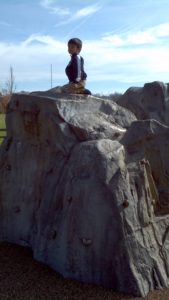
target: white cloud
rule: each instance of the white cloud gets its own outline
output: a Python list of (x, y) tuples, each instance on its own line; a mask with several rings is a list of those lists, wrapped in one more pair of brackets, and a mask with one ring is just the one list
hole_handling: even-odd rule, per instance
[(101, 6), (100, 5), (96, 3), (96, 4), (88, 6), (78, 10), (73, 17), (73, 19), (83, 18), (84, 17), (92, 15), (101, 9)]
[(152, 30), (157, 37), (168, 37), (169, 35), (169, 22), (167, 23), (161, 24), (150, 29), (151, 30)]
[[(69, 18), (55, 25), (55, 27), (59, 27), (70, 23), (74, 21), (78, 20), (78, 22), (76, 22), (74, 26), (70, 27), (70, 31), (68, 31), (67, 36), (66, 34), (65, 38), (71, 37), (69, 36), (78, 29), (78, 31), (81, 27), (81, 26), (85, 24), (91, 16), (99, 10), (101, 9), (101, 7), (98, 2), (97, 4), (91, 5), (79, 10)], [(80, 19), (82, 20), (79, 20)]]
[(62, 52), (63, 50), (63, 42), (61, 42), (48, 35), (31, 34), (33, 35), (30, 36), (24, 41), (21, 43), (22, 48), (23, 47), (34, 45), (42, 44), (41, 46), (44, 50), (44, 46), (48, 46), (49, 47), (55, 51), (57, 52), (55, 53)]
[(40, 3), (41, 6), (48, 10), (49, 10), (50, 13), (53, 13), (61, 16), (65, 16), (70, 14), (70, 10), (68, 8), (64, 8), (57, 6), (55, 6), (55, 0), (41, 0)]
[(11, 24), (5, 21), (1, 20), (0, 23), (1, 26), (9, 27), (13, 26)]
[[(63, 26), (72, 22), (78, 19), (83, 19), (83, 23), (84, 22), (91, 16), (101, 9), (102, 6), (99, 3), (101, 2), (96, 3), (92, 5), (87, 6), (77, 10), (78, 11), (74, 11), (67, 7), (68, 8), (63, 8), (54, 5), (55, 1), (56, 0), (41, 0), (40, 4), (46, 9), (50, 11), (50, 12), (66, 18), (55, 25), (55, 27), (58, 27)], [(79, 24), (78, 25), (79, 27)]]
[(67, 51), (67, 47), (64, 43), (57, 40), (49, 36), (42, 36), (33, 34), (24, 41), (20, 43), (11, 44), (0, 42), (0, 58), (1, 62), (0, 77), (0, 89), (3, 84), (8, 76), (9, 70), (10, 65), (14, 66), (13, 67), (16, 80), (17, 89), (20, 90), (24, 84), (24, 90), (31, 90), (30, 86), (34, 85), (37, 87), (33, 90), (39, 89), (43, 82), (43, 89), (48, 89), (50, 86), (50, 67), (53, 63), (53, 80), (55, 85), (58, 85), (59, 82), (66, 83), (66, 78), (64, 70), (65, 66), (69, 62), (69, 57)]
[[(106, 38), (95, 40), (84, 40), (83, 43), (82, 55), (85, 60), (85, 68), (88, 75), (88, 82), (99, 82), (98, 87), (98, 92), (101, 87), (101, 82), (107, 81), (125, 83), (129, 85), (134, 83), (147, 82), (155, 80), (168, 81), (169, 59), (168, 60), (169, 46), (168, 37), (169, 33), (167, 24), (163, 24), (150, 29), (154, 38), (153, 42), (145, 45), (145, 41), (149, 38), (144, 34), (140, 37), (139, 32), (127, 34), (122, 40), (118, 35), (114, 36), (114, 42), (110, 39)], [(64, 84), (67, 80), (64, 69), (70, 58), (67, 52), (67, 44), (64, 42), (49, 35), (32, 34), (26, 39), (20, 43), (11, 44), (0, 42), (0, 57), (1, 63), (0, 78), (6, 78), (9, 70), (9, 66), (12, 65), (14, 69), (18, 89), (20, 89), (20, 85), (23, 83), (29, 87), (31, 81), (35, 85), (37, 90), (39, 90), (39, 86), (43, 81), (43, 89), (49, 89), (50, 65), (53, 64), (53, 77), (54, 85)], [(166, 43), (160, 43), (159, 39), (166, 38)], [(149, 29), (143, 33), (149, 32)], [(141, 41), (139, 44), (137, 38)]]
[(103, 38), (103, 40), (110, 42), (111, 42), (114, 47), (124, 46), (141, 45), (148, 45), (154, 44), (160, 39), (169, 37), (169, 22), (167, 23), (161, 24), (144, 30), (130, 33), (130, 32), (124, 35), (125, 34), (118, 34), (120, 35), (115, 34), (111, 35), (112, 34), (106, 34)]

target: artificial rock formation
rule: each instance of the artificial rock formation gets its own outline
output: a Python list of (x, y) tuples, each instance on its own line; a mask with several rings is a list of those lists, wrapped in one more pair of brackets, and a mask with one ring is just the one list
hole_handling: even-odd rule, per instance
[(169, 225), (168, 176), (169, 162), (167, 155), (169, 148), (169, 127), (155, 120), (138, 120), (133, 113), (111, 101), (101, 99), (90, 96), (60, 95), (49, 92), (32, 93), (27, 95), (14, 94), (8, 108), (7, 119), (7, 136), (0, 149), (0, 240), (12, 242), (29, 247), (33, 250), (34, 258), (47, 264), (67, 278), (73, 278), (81, 281), (95, 283), (122, 292), (145, 296), (152, 289), (164, 287), (168, 287), (169, 267)]
[(135, 114), (138, 119), (154, 119), (166, 124), (169, 125), (169, 84), (165, 84), (162, 82), (157, 81), (150, 83), (146, 83), (143, 88), (139, 87), (132, 87), (127, 90), (118, 100), (117, 103), (127, 108)]

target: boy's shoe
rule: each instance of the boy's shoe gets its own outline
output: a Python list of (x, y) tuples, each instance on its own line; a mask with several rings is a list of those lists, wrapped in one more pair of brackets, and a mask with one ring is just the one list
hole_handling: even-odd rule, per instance
[(83, 94), (88, 95), (92, 95), (91, 91), (87, 89), (84, 89), (82, 93)]
[(87, 89), (82, 88), (84, 89), (79, 89), (78, 91), (78, 89), (71, 93), (71, 94), (80, 95), (92, 95), (91, 91)]

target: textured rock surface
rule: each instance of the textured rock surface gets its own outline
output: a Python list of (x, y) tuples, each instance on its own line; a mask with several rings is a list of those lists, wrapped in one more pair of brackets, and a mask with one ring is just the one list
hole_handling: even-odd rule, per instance
[(7, 113), (7, 127), (8, 135), (0, 149), (0, 240), (12, 242), (31, 247), (35, 258), (47, 264), (65, 276), (86, 282), (93, 282), (115, 290), (144, 296), (152, 289), (168, 286), (169, 266), (169, 233), (168, 170), (169, 161), (167, 157), (169, 128), (155, 120), (137, 121), (136, 117), (128, 110), (112, 102), (92, 97), (52, 95), (48, 93), (33, 93), (29, 95), (14, 94)]
[(169, 84), (165, 84), (162, 82), (157, 81), (150, 83), (146, 83), (143, 88), (132, 87), (127, 90), (118, 100), (117, 103), (127, 108), (135, 114), (138, 119), (154, 119), (166, 124), (169, 125)]

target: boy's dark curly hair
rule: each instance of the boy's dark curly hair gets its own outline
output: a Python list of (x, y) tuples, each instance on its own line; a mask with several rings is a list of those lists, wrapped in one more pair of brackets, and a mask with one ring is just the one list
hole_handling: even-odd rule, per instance
[(68, 45), (71, 44), (75, 44), (79, 50), (79, 52), (82, 48), (82, 41), (78, 38), (72, 38), (68, 41)]

